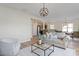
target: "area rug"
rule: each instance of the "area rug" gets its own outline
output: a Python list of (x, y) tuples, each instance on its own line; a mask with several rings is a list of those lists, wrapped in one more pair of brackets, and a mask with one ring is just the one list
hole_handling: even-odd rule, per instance
[[(70, 48), (66, 48), (66, 50), (55, 47), (54, 52), (51, 53), (50, 56), (76, 56), (75, 50)], [(19, 51), (18, 56), (39, 56), (31, 52), (31, 47), (26, 47), (28, 48), (24, 48)], [(35, 52), (39, 53), (41, 56), (43, 56), (43, 51), (42, 51), (38, 49), (39, 50)], [(46, 54), (50, 52), (48, 50)], [(40, 54), (40, 53), (41, 53), (42, 54)]]

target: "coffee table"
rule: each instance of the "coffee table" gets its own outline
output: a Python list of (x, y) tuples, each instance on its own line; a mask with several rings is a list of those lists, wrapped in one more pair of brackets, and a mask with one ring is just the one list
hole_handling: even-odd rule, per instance
[[(31, 52), (37, 54), (39, 56), (41, 55), (37, 52), (34, 51), (38, 49), (40, 50), (38, 51), (42, 50), (44, 54), (44, 56), (46, 56), (46, 52), (48, 49), (52, 51), (50, 52), (48, 52), (48, 57), (53, 51), (54, 53), (54, 44), (51, 44), (45, 43), (38, 45), (40, 44), (34, 43), (36, 44), (31, 44)], [(50, 49), (51, 48), (53, 49)], [(41, 53), (41, 52), (40, 51), (40, 53)]]

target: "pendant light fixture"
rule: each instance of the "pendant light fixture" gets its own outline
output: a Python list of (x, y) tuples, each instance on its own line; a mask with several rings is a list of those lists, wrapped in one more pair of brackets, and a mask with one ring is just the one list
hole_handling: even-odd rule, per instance
[(47, 9), (44, 2), (43, 5), (43, 6), (40, 10), (40, 16), (44, 16), (43, 17), (47, 16), (49, 12), (48, 9), (48, 7)]

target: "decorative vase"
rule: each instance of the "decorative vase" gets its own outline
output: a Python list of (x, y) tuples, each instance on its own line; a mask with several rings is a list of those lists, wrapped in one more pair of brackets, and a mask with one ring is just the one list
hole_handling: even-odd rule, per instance
[(42, 40), (39, 40), (39, 44), (42, 44)]

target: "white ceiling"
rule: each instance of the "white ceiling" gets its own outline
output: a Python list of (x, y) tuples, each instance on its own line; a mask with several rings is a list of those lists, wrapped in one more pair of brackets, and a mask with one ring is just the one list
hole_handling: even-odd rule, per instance
[(49, 20), (54, 20), (52, 19), (57, 20), (64, 20), (65, 18), (73, 20), (73, 19), (77, 20), (75, 19), (79, 19), (79, 3), (47, 3), (45, 4), (48, 9), (49, 9), (49, 13), (48, 16), (44, 17), (41, 17), (39, 13), (40, 7), (41, 9), (43, 4), (41, 3), (22, 3), (24, 4), (20, 3), (15, 3), (17, 4), (14, 3), (10, 4), (12, 3), (8, 4), (7, 3), (5, 4), (0, 4), (1, 5), (6, 6), (11, 8), (15, 8), (19, 10), (21, 10), (30, 14), (37, 17)]

